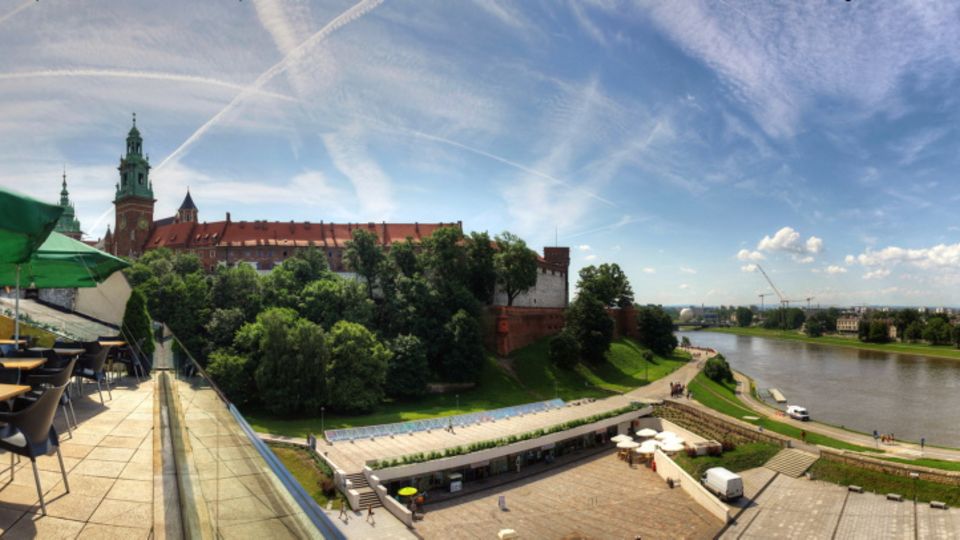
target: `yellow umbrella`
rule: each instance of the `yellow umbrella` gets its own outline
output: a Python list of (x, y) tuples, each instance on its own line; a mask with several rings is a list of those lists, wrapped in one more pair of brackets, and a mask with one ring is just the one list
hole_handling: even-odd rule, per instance
[(417, 494), (417, 489), (413, 487), (404, 487), (399, 490), (398, 493), (401, 496), (412, 496)]

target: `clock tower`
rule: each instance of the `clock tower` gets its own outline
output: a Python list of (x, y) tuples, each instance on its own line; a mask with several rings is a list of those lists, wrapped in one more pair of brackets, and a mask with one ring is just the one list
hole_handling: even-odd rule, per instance
[(113, 232), (112, 253), (119, 256), (137, 257), (142, 254), (153, 224), (153, 217), (155, 201), (149, 176), (150, 166), (148, 156), (144, 157), (142, 149), (142, 138), (136, 124), (136, 116), (134, 112), (133, 125), (128, 134), (126, 141), (126, 155), (121, 157), (119, 166), (120, 182), (116, 185), (115, 206), (115, 226)]

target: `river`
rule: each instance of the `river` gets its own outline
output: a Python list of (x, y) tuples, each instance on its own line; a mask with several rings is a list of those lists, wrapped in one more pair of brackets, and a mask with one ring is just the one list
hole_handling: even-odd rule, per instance
[(766, 390), (772, 387), (781, 389), (789, 403), (807, 407), (813, 419), (867, 433), (877, 430), (882, 433), (893, 433), (897, 438), (916, 441), (923, 437), (931, 444), (960, 447), (960, 360), (954, 360), (893, 353), (870, 351), (792, 341), (702, 331), (677, 333), (688, 337), (694, 345), (715, 348), (726, 357), (731, 367), (755, 379), (758, 388), (769, 402)]

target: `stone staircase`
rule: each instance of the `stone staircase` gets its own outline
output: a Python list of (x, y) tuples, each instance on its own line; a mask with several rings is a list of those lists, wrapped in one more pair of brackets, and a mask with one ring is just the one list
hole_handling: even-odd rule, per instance
[(819, 459), (819, 456), (800, 450), (788, 448), (783, 450), (778, 453), (765, 464), (765, 467), (793, 478), (797, 478), (804, 474), (810, 466)]
[(375, 508), (383, 507), (377, 494), (370, 486), (365, 476), (361, 473), (350, 474), (345, 475), (344, 478), (351, 481), (353, 488), (360, 493), (359, 502), (359, 507), (353, 510), (364, 510), (371, 506)]

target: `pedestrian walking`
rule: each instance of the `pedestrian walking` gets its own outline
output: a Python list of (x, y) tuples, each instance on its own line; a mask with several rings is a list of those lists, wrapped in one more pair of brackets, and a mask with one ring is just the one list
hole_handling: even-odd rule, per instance
[(346, 510), (346, 502), (341, 495), (339, 498), (340, 507), (340, 511), (338, 515), (338, 519), (342, 519), (345, 521), (349, 521), (349, 515)]
[(807, 435), (805, 430), (802, 430), (800, 434), (801, 436), (801, 440), (804, 442), (806, 442), (806, 437)]
[(373, 524), (375, 524), (375, 521), (373, 508), (372, 504), (368, 506), (368, 512), (366, 518), (366, 522)]
[(921, 438), (920, 441), (921, 452), (924, 449), (925, 445), (925, 438)]

